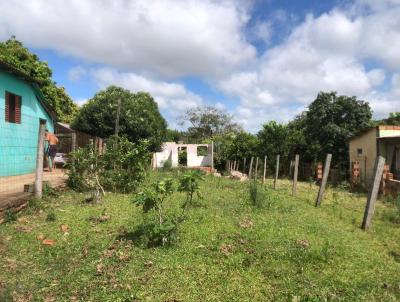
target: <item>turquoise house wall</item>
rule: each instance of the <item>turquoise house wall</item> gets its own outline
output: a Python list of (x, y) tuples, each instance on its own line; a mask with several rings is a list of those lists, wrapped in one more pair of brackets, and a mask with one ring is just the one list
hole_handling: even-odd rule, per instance
[[(31, 173), (35, 172), (39, 126), (40, 119), (46, 119), (46, 126), (49, 131), (54, 132), (54, 125), (52, 120), (35, 95), (34, 89), (31, 84), (9, 73), (0, 70), (0, 177), (5, 176), (10, 176)], [(21, 96), (21, 124), (9, 123), (5, 121), (5, 91)]]

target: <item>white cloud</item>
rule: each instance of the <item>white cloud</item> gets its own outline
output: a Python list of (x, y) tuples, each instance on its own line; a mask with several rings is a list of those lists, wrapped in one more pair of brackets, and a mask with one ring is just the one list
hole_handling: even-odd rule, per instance
[(69, 80), (74, 82), (79, 80), (86, 74), (86, 70), (84, 67), (80, 66), (75, 66), (68, 71), (68, 75), (67, 75)]
[(126, 1), (122, 0), (106, 1), (91, 1), (69, 0), (65, 1), (43, 0), (17, 0), (13, 1), (0, 1), (0, 10), (2, 14), (0, 21), (0, 38), (4, 39), (14, 35), (32, 47), (54, 49), (61, 53), (99, 63), (106, 64), (125, 70), (146, 70), (169, 76), (199, 75), (206, 76), (223, 74), (254, 59), (256, 52), (255, 48), (247, 42), (243, 30), (249, 18), (247, 5), (242, 1), (228, 0), (221, 2), (210, 0), (199, 1), (161, 0), (149, 0)]
[[(391, 92), (383, 92), (381, 86), (385, 81), (386, 76), (392, 70), (400, 70), (400, 23), (400, 7), (391, 7), (389, 11), (382, 9), (364, 15), (350, 16), (347, 12), (335, 9), (318, 17), (309, 14), (304, 21), (293, 29), (291, 33), (283, 43), (267, 49), (258, 62), (257, 67), (234, 73), (218, 82), (217, 86), (228, 95), (235, 96), (240, 99), (241, 104), (236, 113), (246, 126), (253, 131), (259, 129), (266, 120), (271, 119), (282, 121), (286, 121), (292, 118), (314, 99), (319, 91), (336, 91), (340, 94), (353, 95), (370, 102), (376, 117), (381, 117), (396, 109), (399, 104), (395, 96), (399, 91), (394, 87), (399, 86), (400, 78), (393, 76)], [(372, 69), (365, 68), (365, 60), (371, 60), (382, 66)]]

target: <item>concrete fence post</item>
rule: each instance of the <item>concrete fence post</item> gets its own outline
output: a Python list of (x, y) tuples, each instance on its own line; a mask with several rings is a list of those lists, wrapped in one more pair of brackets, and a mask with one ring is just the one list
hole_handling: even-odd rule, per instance
[(258, 167), (259, 157), (256, 157), (255, 168), (255, 172), (254, 179), (257, 180), (258, 174)]
[(277, 155), (276, 160), (276, 169), (275, 174), (274, 185), (274, 189), (276, 189), (278, 177), (279, 175), (279, 167), (280, 155)]
[(382, 176), (385, 162), (385, 158), (381, 156), (378, 156), (375, 161), (374, 172), (374, 176), (372, 186), (369, 191), (366, 205), (365, 209), (364, 216), (361, 228), (366, 231), (370, 226), (374, 212), (375, 207), (375, 203), (378, 196), (380, 183)]
[(293, 181), (292, 194), (294, 197), (297, 193), (297, 185), (298, 171), (299, 159), (299, 155), (297, 154), (295, 155), (294, 170)]
[(316, 203), (316, 207), (320, 206), (320, 205), (322, 201), (326, 185), (329, 173), (331, 163), (332, 155), (333, 154), (327, 154), (324, 167), (322, 180), (317, 197)]
[(254, 157), (251, 157), (249, 171), (248, 176), (249, 180), (251, 178), (252, 168)]
[(263, 184), (265, 184), (266, 176), (266, 172), (267, 160), (267, 156), (264, 157), (264, 161), (263, 176)]
[(44, 142), (45, 136), (46, 122), (44, 121), (40, 121), (38, 140), (37, 150), (36, 167), (35, 175), (34, 194), (36, 198), (42, 198), (43, 182), (43, 171), (44, 149)]

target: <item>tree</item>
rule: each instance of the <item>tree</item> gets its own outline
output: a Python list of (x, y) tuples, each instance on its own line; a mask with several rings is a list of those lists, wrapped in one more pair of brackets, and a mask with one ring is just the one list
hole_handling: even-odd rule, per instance
[(280, 155), (282, 157), (286, 157), (289, 155), (290, 145), (290, 141), (288, 138), (289, 134), (289, 130), (287, 125), (278, 123), (274, 121), (270, 121), (269, 123), (264, 124), (262, 130), (259, 131), (257, 135), (258, 141), (258, 154), (261, 156), (265, 155), (270, 156)]
[(40, 61), (37, 55), (32, 53), (20, 42), (14, 37), (0, 44), (0, 62), (10, 65), (31, 78), (38, 82), (39, 87), (45, 98), (45, 100), (53, 109), (56, 113), (59, 121), (66, 122), (70, 122), (78, 110), (77, 106), (69, 96), (63, 87), (58, 87), (52, 79), (52, 71), (46, 62)]
[(91, 134), (106, 138), (114, 134), (118, 107), (118, 99), (120, 103), (119, 135), (127, 137), (130, 141), (135, 142), (141, 139), (147, 139), (150, 143), (150, 150), (154, 152), (159, 150), (166, 135), (167, 125), (165, 120), (161, 115), (158, 109), (158, 106), (150, 94), (143, 92), (134, 93), (119, 87), (111, 86), (99, 92), (82, 107), (74, 120), (72, 124), (72, 128)]
[(382, 123), (386, 124), (387, 125), (400, 125), (400, 112), (394, 112), (390, 113), (388, 118), (383, 120), (382, 119)]
[(338, 96), (336, 92), (320, 92), (315, 100), (310, 104), (308, 109), (301, 124), (304, 130), (305, 141), (315, 155), (315, 159), (321, 160), (325, 157), (327, 153), (332, 153), (333, 157), (332, 159), (335, 164), (347, 164), (348, 160), (348, 147), (347, 140), (358, 132), (372, 125), (371, 119), (372, 115), (371, 109), (368, 103), (355, 98), (357, 97)]
[(211, 138), (217, 135), (221, 135), (229, 132), (241, 130), (241, 128), (238, 124), (233, 121), (233, 117), (225, 111), (211, 106), (205, 107), (196, 107), (196, 108), (187, 110), (186, 113), (179, 118), (179, 121), (182, 126), (186, 123), (191, 124), (188, 128), (188, 135), (192, 138), (200, 141)]

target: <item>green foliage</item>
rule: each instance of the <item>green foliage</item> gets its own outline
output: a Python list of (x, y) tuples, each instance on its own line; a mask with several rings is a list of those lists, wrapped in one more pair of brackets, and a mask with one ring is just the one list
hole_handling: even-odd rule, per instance
[(168, 171), (172, 169), (172, 160), (173, 159), (169, 158), (167, 160), (163, 162), (163, 165), (162, 170), (164, 171)]
[(69, 96), (63, 87), (57, 87), (56, 83), (52, 80), (52, 71), (46, 62), (40, 60), (38, 56), (32, 53), (20, 42), (13, 37), (5, 42), (0, 42), (0, 61), (8, 64), (30, 77), (38, 81), (39, 87), (47, 102), (56, 113), (59, 121), (66, 122), (70, 122), (78, 110), (77, 106)]
[(10, 223), (16, 221), (17, 217), (15, 212), (9, 209), (7, 209), (4, 213), (4, 222), (6, 223)]
[(182, 166), (187, 166), (187, 149), (185, 148), (186, 149), (179, 150), (178, 153), (178, 164)]
[(389, 195), (386, 200), (386, 201), (391, 203), (394, 207), (390, 212), (385, 213), (385, 214), (390, 222), (397, 224), (400, 224), (400, 195), (398, 195), (395, 197)]
[(186, 200), (182, 207), (185, 212), (185, 209), (193, 204), (193, 197), (195, 193), (199, 199), (200, 197), (201, 199), (200, 188), (200, 181), (204, 181), (203, 173), (201, 171), (197, 170), (189, 170), (186, 172), (180, 177), (178, 191), (187, 193), (186, 194)]
[(352, 136), (371, 125), (372, 112), (368, 103), (363, 101), (357, 100), (356, 97), (338, 96), (336, 92), (332, 92), (328, 93), (320, 92), (315, 100), (309, 106), (307, 111), (302, 115), (297, 118), (291, 129), (292, 131), (296, 130), (297, 135), (301, 141), (299, 145), (301, 145), (305, 154), (303, 156), (308, 157), (308, 160), (323, 160), (328, 152), (333, 154), (332, 160), (334, 164), (340, 164), (347, 165), (348, 161), (347, 140)]
[(152, 220), (143, 224), (141, 227), (143, 232), (147, 237), (149, 241), (149, 245), (167, 245), (172, 243), (176, 238), (177, 223), (165, 213), (164, 207), (164, 203), (167, 197), (171, 195), (174, 191), (174, 188), (172, 179), (167, 179), (155, 182), (151, 187), (137, 194), (133, 201), (137, 206), (141, 206), (144, 213), (153, 213), (153, 216), (157, 221)]
[(100, 154), (94, 149), (93, 145), (89, 145), (84, 148), (79, 148), (70, 155), (71, 163), (74, 162), (74, 165), (70, 167), (69, 172), (68, 183), (71, 188), (80, 191), (98, 191), (103, 189), (118, 192), (130, 192), (134, 191), (143, 179), (149, 163), (148, 141), (140, 141), (133, 143), (122, 137), (112, 137), (107, 142), (107, 146), (104, 153)]
[(257, 181), (254, 180), (249, 182), (249, 198), (252, 205), (259, 208), (262, 207), (265, 201), (266, 197), (265, 191), (260, 186)]
[(219, 169), (224, 169), (225, 164), (227, 160), (237, 159), (241, 161), (244, 157), (248, 159), (247, 165), (249, 165), (249, 161), (250, 157), (256, 155), (257, 145), (257, 137), (251, 134), (247, 133), (243, 131), (237, 132), (231, 132), (224, 134), (226, 135), (217, 136), (214, 141), (214, 161), (215, 166)]
[(388, 118), (381, 121), (380, 122), (381, 124), (392, 125), (400, 125), (400, 112), (393, 112), (391, 113), (390, 113)]
[(161, 148), (161, 144), (165, 139), (167, 127), (166, 122), (159, 112), (158, 105), (150, 94), (143, 92), (134, 93), (119, 87), (111, 86), (104, 90), (99, 92), (82, 107), (74, 120), (72, 124), (73, 128), (87, 133), (105, 138), (112, 136), (115, 132), (115, 122), (117, 117), (118, 103), (119, 100), (121, 105), (119, 127), (119, 135), (127, 137), (130, 141), (134, 142), (145, 139), (149, 141), (149, 147), (151, 151), (157, 151)]
[(102, 157), (104, 169), (103, 173), (101, 176), (102, 181), (101, 182), (107, 190), (111, 190), (117, 192), (133, 192), (144, 178), (145, 173), (149, 166), (150, 153), (149, 152), (149, 141), (145, 140), (139, 140), (134, 143), (123, 137), (111, 137), (107, 142), (107, 146), (106, 151)]
[(51, 222), (53, 222), (57, 220), (57, 219), (56, 215), (54, 211), (50, 211), (47, 215), (46, 217), (46, 221)]

